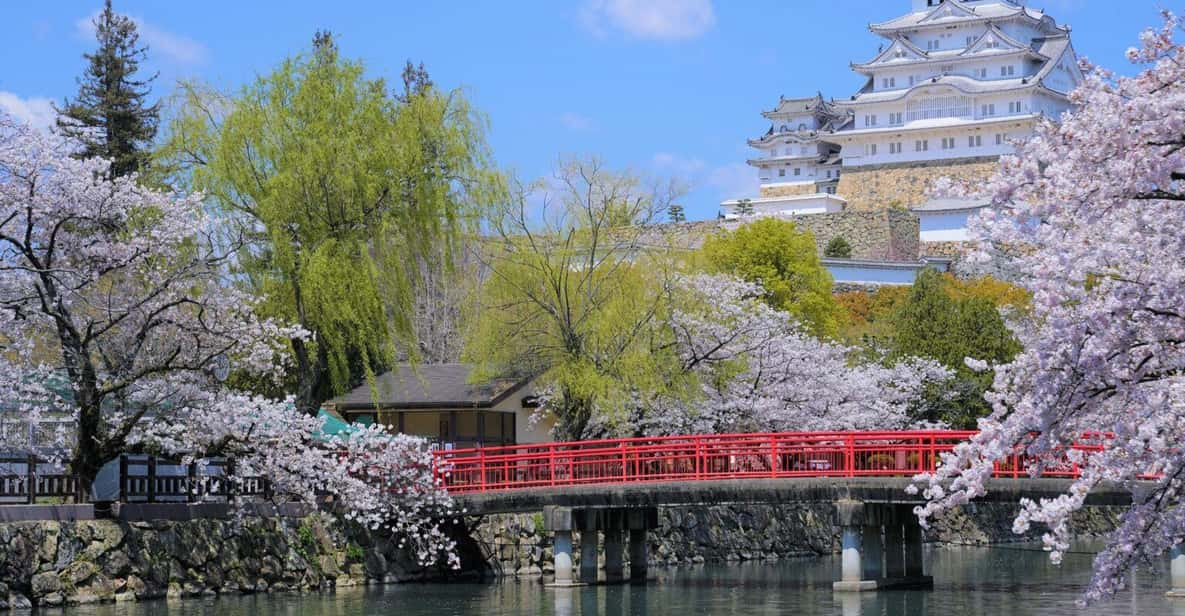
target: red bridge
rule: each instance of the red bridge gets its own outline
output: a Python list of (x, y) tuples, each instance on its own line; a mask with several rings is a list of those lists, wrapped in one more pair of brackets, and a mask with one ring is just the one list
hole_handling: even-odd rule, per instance
[[(552, 533), (556, 584), (572, 583), (573, 538), (578, 535), (581, 554), (580, 581), (598, 582), (598, 544), (603, 537), (605, 580), (624, 579), (623, 554), (627, 532), (631, 580), (645, 580), (648, 559), (646, 533), (656, 527), (660, 507), (748, 503), (826, 503), (834, 505), (834, 524), (842, 530), (842, 573), (833, 588), (852, 591), (933, 584), (924, 573), (922, 533), (912, 509), (923, 497), (905, 492), (911, 476), (936, 469), (942, 455), (976, 434), (968, 431), (888, 431), (710, 435), (566, 442), (437, 451), (434, 460), (434, 474), (469, 514), (542, 511), (544, 529)], [(1064, 492), (1080, 470), (1068, 460), (1047, 467), (1039, 479), (1029, 477), (1030, 459), (1019, 452), (998, 462), (986, 498), (1015, 503), (1021, 498), (1052, 497)], [(1130, 492), (1106, 485), (1088, 495), (1088, 505), (1129, 505)], [(1105, 435), (1086, 435), (1073, 449), (1098, 452), (1104, 448)]]
[[(451, 494), (583, 485), (715, 480), (847, 477), (907, 477), (933, 470), (941, 455), (977, 433), (970, 431), (887, 431), (883, 432), (821, 432), (680, 436), (549, 443), (436, 451), (434, 472)], [(1018, 453), (996, 463), (996, 478), (1028, 478), (1027, 459)], [(1069, 462), (1045, 473), (1042, 477), (1071, 478), (1078, 475), (1078, 468)], [(1099, 451), (1103, 449), (1102, 438), (1086, 439), (1074, 446), (1076, 450)]]

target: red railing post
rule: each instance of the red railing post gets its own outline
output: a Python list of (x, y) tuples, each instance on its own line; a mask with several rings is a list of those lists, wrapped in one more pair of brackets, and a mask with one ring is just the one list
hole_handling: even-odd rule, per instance
[(480, 474), (479, 481), (479, 491), (483, 492), (486, 491), (486, 468), (484, 448), (479, 448), (479, 463), (478, 465)]
[(848, 477), (854, 477), (855, 473), (855, 460), (854, 453), (855, 439), (854, 435), (848, 434), (846, 440), (845, 462), (846, 468), (846, 473)]
[(777, 435), (770, 435), (770, 458), (771, 478), (778, 478), (778, 460), (777, 439)]
[(549, 466), (550, 486), (556, 486), (556, 476), (555, 453), (555, 444), (550, 444), (548, 448), (549, 460)]
[(694, 439), (694, 453), (695, 475), (695, 480), (701, 480), (703, 476), (704, 463), (703, 458), (702, 441), (700, 437), (696, 436)]

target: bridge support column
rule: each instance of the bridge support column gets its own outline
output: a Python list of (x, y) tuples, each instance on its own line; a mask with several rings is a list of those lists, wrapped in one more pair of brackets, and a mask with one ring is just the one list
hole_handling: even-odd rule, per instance
[(912, 517), (911, 511), (911, 518), (907, 519), (904, 526), (906, 576), (910, 578), (924, 578), (924, 554), (922, 529), (916, 518)]
[(1174, 546), (1170, 551), (1170, 568), (1171, 588), (1165, 595), (1174, 598), (1185, 598), (1185, 544)]
[(624, 512), (620, 510), (609, 510), (604, 513), (604, 530), (605, 578), (607, 582), (620, 582), (624, 580), (624, 540), (623, 536), (625, 528)]
[(573, 519), (573, 512), (569, 507), (544, 507), (543, 513), (544, 529), (553, 532), (554, 581), (550, 586), (563, 587), (574, 586), (573, 576), (572, 541)]
[(885, 525), (885, 577), (893, 579), (905, 578), (906, 574), (905, 560), (904, 531), (901, 521), (895, 516), (891, 516)]
[(647, 579), (648, 571), (648, 556), (647, 531), (657, 526), (657, 508), (637, 508), (626, 510), (626, 519), (629, 532), (630, 582), (643, 582)]
[(580, 551), (579, 582), (587, 584), (595, 584), (598, 580), (598, 532), (597, 532), (599, 512), (594, 510), (585, 510), (580, 512), (582, 516), (580, 527)]
[(875, 580), (882, 578), (884, 574), (883, 561), (883, 555), (884, 549), (882, 539), (882, 529), (879, 525), (866, 523), (862, 528), (861, 547), (862, 575), (860, 579)]
[(864, 552), (862, 543), (863, 529), (865, 525), (865, 506), (863, 502), (847, 500), (836, 502), (836, 522), (841, 528), (842, 551), (841, 556), (841, 580), (833, 583), (833, 590), (845, 592), (875, 590), (877, 586), (875, 580), (864, 579)]

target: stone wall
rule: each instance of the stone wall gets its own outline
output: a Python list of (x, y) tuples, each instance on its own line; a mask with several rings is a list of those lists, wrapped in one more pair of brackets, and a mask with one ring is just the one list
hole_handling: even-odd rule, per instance
[[(659, 527), (648, 534), (650, 562), (657, 565), (766, 560), (837, 553), (840, 548), (840, 529), (833, 524), (833, 505), (784, 504), (774, 505), (671, 507), (659, 508)], [(554, 573), (551, 538), (542, 528), (542, 517), (537, 514), (501, 514), (470, 520), (472, 536), (490, 571), (499, 576), (538, 577)], [(1012, 534), (1012, 521), (1018, 512), (1017, 505), (996, 503), (972, 504), (937, 521), (925, 534), (928, 542), (967, 545), (980, 545), (1038, 539), (1042, 531), (1035, 526), (1025, 537)], [(1075, 514), (1073, 521), (1074, 532), (1081, 537), (1100, 536), (1114, 529), (1123, 508), (1091, 507)], [(573, 556), (575, 565), (580, 564), (579, 532), (573, 532)]]
[(0, 609), (175, 597), (326, 589), (339, 586), (427, 579), (439, 572), (424, 570), (391, 539), (346, 530), (338, 521), (317, 515), (306, 518), (246, 518), (242, 520), (214, 520), (123, 522), (113, 520), (18, 522), (0, 524), (0, 604)]
[(899, 209), (874, 211), (847, 211), (834, 213), (805, 215), (791, 218), (800, 228), (814, 234), (820, 255), (833, 237), (842, 236), (852, 247), (852, 258), (882, 261), (916, 261), (919, 257), (919, 220), (913, 213)]
[(948, 177), (958, 182), (974, 183), (988, 179), (998, 168), (998, 160), (993, 157), (887, 165), (874, 165), (844, 169), (836, 194), (848, 201), (848, 211), (874, 211), (894, 208), (907, 209), (923, 204), (927, 201), (926, 193), (937, 179)]
[(816, 184), (814, 182), (801, 184), (784, 186), (761, 186), (759, 196), (763, 198), (776, 197), (783, 197), (815, 194), (817, 191)]
[(962, 257), (969, 244), (967, 242), (951, 241), (927, 241), (920, 244), (921, 256), (930, 256), (949, 257), (957, 260)]

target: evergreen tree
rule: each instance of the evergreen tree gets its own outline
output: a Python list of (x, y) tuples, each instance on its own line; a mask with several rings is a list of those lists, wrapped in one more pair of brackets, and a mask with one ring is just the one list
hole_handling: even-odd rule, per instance
[(108, 176), (117, 177), (144, 170), (149, 154), (148, 147), (158, 129), (159, 103), (147, 104), (151, 84), (156, 75), (141, 80), (136, 77), (139, 65), (146, 57), (146, 47), (137, 46), (139, 37), (135, 23), (130, 18), (113, 12), (111, 1), (107, 0), (103, 11), (94, 21), (95, 33), (99, 46), (95, 53), (83, 55), (89, 64), (83, 76), (78, 79), (79, 92), (75, 100), (67, 100), (59, 110), (57, 125), (61, 133), (82, 143), (84, 148), (77, 154), (81, 158), (101, 157), (111, 161)]
[(836, 236), (831, 239), (824, 250), (824, 256), (830, 258), (851, 258), (852, 252), (852, 247), (843, 236)]
[(668, 207), (668, 214), (670, 222), (678, 224), (686, 221), (686, 217), (683, 206), (675, 204)]
[(743, 217), (747, 216), (751, 216), (754, 214), (754, 210), (751, 199), (743, 198), (738, 201), (736, 208), (736, 212), (738, 215)]

